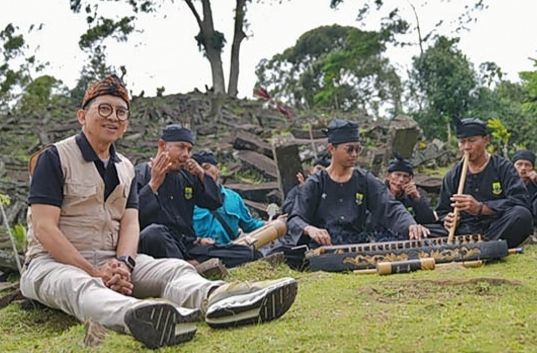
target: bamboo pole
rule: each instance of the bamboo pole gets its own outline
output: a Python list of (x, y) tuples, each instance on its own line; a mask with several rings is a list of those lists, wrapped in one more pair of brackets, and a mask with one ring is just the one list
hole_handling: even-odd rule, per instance
[[(463, 163), (457, 191), (457, 194), (462, 194), (464, 191), (464, 187), (466, 179), (468, 168), (468, 161), (469, 157), (466, 151), (463, 156)], [(454, 220), (452, 226), (449, 231), (448, 239), (448, 243), (451, 244), (453, 240), (458, 223), (459, 213), (459, 209), (455, 207), (454, 210)]]
[(22, 274), (22, 268), (15, 242), (10, 228), (4, 208), (1, 202), (0, 203), (0, 209), (2, 216), (4, 225), (6, 229), (12, 245), (14, 256), (16, 261), (19, 274)]

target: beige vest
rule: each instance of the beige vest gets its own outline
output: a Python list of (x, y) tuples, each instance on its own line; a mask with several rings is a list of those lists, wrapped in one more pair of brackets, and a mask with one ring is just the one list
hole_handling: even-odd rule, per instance
[[(55, 144), (59, 154), (60, 162), (64, 178), (64, 196), (59, 219), (59, 227), (63, 234), (79, 251), (98, 250), (116, 250), (120, 221), (124, 212), (134, 174), (134, 168), (130, 161), (124, 156), (117, 154), (121, 161), (116, 166), (119, 180), (119, 184), (104, 202), (104, 182), (93, 161), (86, 162), (73, 136)], [(28, 234), (29, 244), (27, 254), (27, 259), (31, 259), (37, 255), (47, 253), (34, 235), (31, 219), (31, 207), (28, 207)]]

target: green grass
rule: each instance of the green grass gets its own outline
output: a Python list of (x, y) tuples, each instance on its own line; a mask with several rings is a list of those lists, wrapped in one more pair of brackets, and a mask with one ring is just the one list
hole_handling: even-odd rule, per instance
[[(234, 329), (218, 330), (211, 329), (204, 323), (198, 324), (198, 332), (194, 340), (177, 347), (163, 348), (162, 352), (418, 352), (535, 352), (537, 348), (537, 273), (537, 246), (529, 246), (524, 255), (513, 255), (500, 262), (475, 269), (441, 269), (389, 276), (293, 272), (283, 265), (275, 269), (264, 263), (257, 263), (231, 271), (232, 279), (264, 279), (291, 275), (299, 280), (299, 290), (296, 302), (289, 312), (279, 320), (267, 324)], [(83, 347), (84, 326), (63, 314), (49, 309), (23, 310), (15, 303), (0, 311), (0, 346), (2, 352), (142, 352), (146, 350), (131, 337), (109, 332), (102, 345), (92, 349)]]

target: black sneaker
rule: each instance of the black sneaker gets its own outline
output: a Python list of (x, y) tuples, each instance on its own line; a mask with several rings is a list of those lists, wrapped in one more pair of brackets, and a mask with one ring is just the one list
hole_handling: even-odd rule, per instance
[(208, 300), (205, 320), (210, 327), (217, 328), (222, 328), (269, 321), (277, 318), (283, 315), (292, 305), (296, 296), (298, 287), (296, 280), (292, 278), (283, 278), (283, 279), (250, 283), (246, 282), (241, 282), (225, 284), (215, 290), (210, 296)]
[(170, 346), (191, 340), (194, 336), (196, 332), (196, 322), (200, 317), (200, 311), (196, 309), (177, 308), (170, 303), (163, 301), (153, 301), (148, 300), (136, 305), (127, 311), (125, 315), (124, 321), (133, 337), (140, 341), (147, 347), (152, 349), (164, 346)]

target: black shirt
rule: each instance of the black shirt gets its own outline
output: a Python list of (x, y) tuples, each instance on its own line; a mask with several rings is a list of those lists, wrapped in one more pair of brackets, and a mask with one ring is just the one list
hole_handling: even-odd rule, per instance
[[(39, 157), (31, 179), (28, 201), (28, 205), (37, 204), (46, 204), (61, 207), (64, 196), (64, 185), (65, 181), (58, 152), (56, 146), (53, 145), (46, 148)], [(84, 158), (87, 162), (93, 161), (97, 169), (105, 184), (105, 201), (119, 183), (119, 180), (115, 164), (121, 161), (115, 150), (113, 144), (110, 148), (110, 158), (106, 168), (89, 143), (83, 132), (82, 132), (74, 138)], [(138, 208), (138, 197), (135, 188), (135, 180), (133, 179), (131, 186), (126, 208)]]
[[(402, 203), (407, 210), (414, 218), (417, 223), (422, 224), (430, 224), (436, 222), (436, 218), (424, 191), (418, 190), (420, 197), (418, 200), (410, 198), (407, 194), (403, 193), (395, 197), (396, 200)], [(388, 188), (389, 188), (388, 184), (386, 183)]]
[[(473, 228), (484, 228), (480, 224), (484, 226), (505, 211), (516, 205), (522, 206), (530, 210), (529, 201), (526, 188), (511, 162), (497, 155), (492, 155), (486, 167), (480, 172), (475, 174), (467, 173), (463, 194), (471, 195), (478, 201), (483, 202), (497, 214), (489, 216), (477, 216), (471, 215), (465, 212), (461, 212), (460, 225), (466, 224), (475, 226)], [(444, 176), (437, 211), (440, 220), (443, 221), (446, 215), (454, 210), (452, 209), (450, 197), (457, 192), (459, 182), (462, 169), (462, 162), (459, 162)]]
[(211, 177), (205, 173), (202, 181), (197, 177), (183, 170), (168, 172), (156, 194), (152, 191), (149, 185), (151, 178), (151, 170), (148, 163), (143, 163), (135, 167), (137, 188), (140, 202), (140, 208), (139, 217), (141, 230), (151, 224), (157, 224), (166, 225), (178, 235), (183, 235), (192, 240), (195, 238), (192, 222), (194, 205), (212, 210), (219, 208), (222, 204), (219, 187)]
[[(346, 244), (360, 241), (359, 235), (366, 230), (366, 223), (369, 219), (373, 227), (383, 227), (408, 238), (408, 227), (416, 223), (400, 202), (395, 201), (385, 185), (369, 172), (356, 168), (348, 182), (342, 183), (334, 182), (324, 170), (309, 177), (298, 193), (288, 224), (290, 236), (297, 241), (302, 236), (304, 228), (309, 225), (325, 229), (329, 232), (333, 244)], [(310, 246), (315, 244), (310, 242)]]
[(528, 191), (529, 196), (531, 203), (532, 209), (532, 213), (534, 217), (535, 222), (533, 223), (537, 224), (537, 183), (533, 181), (529, 181), (529, 182), (525, 184)]
[(290, 189), (286, 196), (281, 208), (282, 208), (282, 213), (290, 215), (292, 211), (299, 190), (301, 186), (302, 185), (296, 185), (291, 189)]

